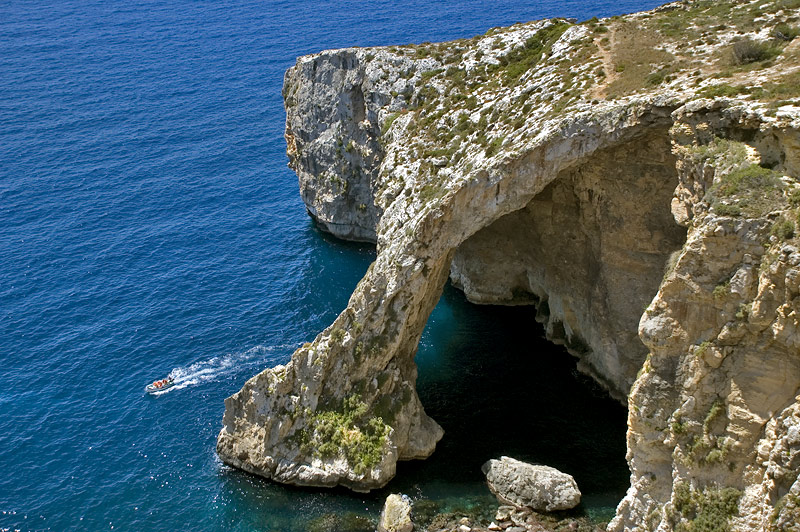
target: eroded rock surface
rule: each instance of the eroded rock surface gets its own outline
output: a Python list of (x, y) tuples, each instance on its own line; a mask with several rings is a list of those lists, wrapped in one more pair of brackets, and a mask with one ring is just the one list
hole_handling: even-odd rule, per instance
[[(577, 24), (556, 19), (496, 29), (474, 39), (422, 46), (329, 51), (304, 57), (286, 74), (287, 149), (309, 212), (322, 227), (343, 238), (376, 241), (379, 255), (334, 323), (293, 355), (291, 362), (255, 376), (227, 401), (217, 449), (224, 462), (280, 482), (367, 490), (385, 485), (395, 472), (396, 460), (428, 457), (444, 433), (419, 402), (413, 358), (424, 326), (449, 276), (477, 303), (536, 304), (550, 338), (567, 346), (583, 368), (629, 405), (628, 455), (632, 485), (610, 529), (675, 531), (709, 519), (710, 508), (725, 508), (714, 516), (720, 526), (760, 531), (782, 526), (797, 513), (800, 369), (798, 365), (798, 173), (800, 169), (800, 96), (800, 39), (774, 41), (778, 25), (796, 20), (797, 11), (776, 2), (685, 2), (649, 13)], [(768, 42), (771, 56), (731, 65), (739, 41)]]
[(485, 463), (482, 469), (491, 490), (501, 503), (512, 505), (518, 508), (528, 508), (538, 511), (548, 512), (572, 509), (580, 503), (581, 494), (573, 477), (554, 468), (546, 466), (530, 464), (505, 456), (498, 460), (492, 459)]
[(390, 494), (385, 501), (378, 525), (378, 532), (411, 532), (414, 528), (411, 518), (412, 507), (410, 498), (404, 495), (396, 494)]
[(788, 126), (742, 107), (732, 108), (719, 102), (711, 104), (694, 103), (675, 113), (676, 123), (671, 132), (682, 178), (673, 203), (676, 218), (690, 226), (687, 242), (675, 257), (656, 296), (641, 318), (638, 333), (650, 352), (629, 397), (628, 447), (633, 483), (610, 530), (645, 528), (669, 530), (681, 522), (685, 527), (712, 508), (728, 508), (718, 519), (727, 519), (733, 530), (781, 530), (785, 512), (796, 518), (796, 506), (789, 506), (797, 487), (800, 422), (800, 367), (797, 305), (800, 300), (800, 253), (785, 221), (797, 219), (797, 168), (793, 166), (793, 144), (784, 140), (798, 136), (798, 119)]
[(674, 222), (669, 206), (677, 181), (674, 160), (667, 130), (654, 127), (634, 141), (599, 151), (586, 162), (564, 171), (526, 206), (501, 218), (474, 234), (457, 249), (451, 268), (451, 278), (455, 285), (462, 288), (471, 302), (493, 304), (536, 304), (549, 339), (565, 346), (580, 359), (581, 368), (605, 385), (613, 395), (624, 400), (647, 352), (637, 333), (638, 320), (661, 282), (664, 265), (671, 252), (679, 249), (685, 239), (685, 231)]

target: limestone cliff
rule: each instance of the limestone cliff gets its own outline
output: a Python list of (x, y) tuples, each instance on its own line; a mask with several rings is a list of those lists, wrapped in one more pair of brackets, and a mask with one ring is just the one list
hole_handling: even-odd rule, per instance
[(334, 323), (294, 354), (289, 364), (260, 373), (228, 400), (217, 447), (223, 461), (268, 478), (299, 485), (344, 485), (360, 491), (382, 486), (394, 475), (396, 460), (428, 457), (443, 430), (426, 415), (416, 393), (414, 357), (422, 330), (448, 276), (476, 303), (535, 304), (549, 336), (580, 358), (580, 366), (629, 404), (628, 458), (632, 469), (631, 486), (611, 530), (709, 530), (704, 522), (755, 530), (791, 523), (800, 502), (797, 453), (800, 448), (800, 368), (796, 317), (800, 256), (795, 246), (800, 165), (800, 39), (794, 39), (800, 6), (793, 0), (744, 2), (682, 2), (645, 13), (575, 24), (556, 19), (495, 29), (472, 39), (440, 44), (331, 51), (304, 57), (285, 76), (287, 150), (307, 207), (320, 226), (340, 237), (376, 241), (379, 255)]

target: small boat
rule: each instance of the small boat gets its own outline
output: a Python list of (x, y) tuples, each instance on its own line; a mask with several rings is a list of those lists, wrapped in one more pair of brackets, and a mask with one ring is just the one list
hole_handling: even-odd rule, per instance
[(155, 381), (145, 387), (145, 391), (150, 394), (153, 394), (170, 388), (175, 385), (173, 377), (167, 377), (167, 378)]

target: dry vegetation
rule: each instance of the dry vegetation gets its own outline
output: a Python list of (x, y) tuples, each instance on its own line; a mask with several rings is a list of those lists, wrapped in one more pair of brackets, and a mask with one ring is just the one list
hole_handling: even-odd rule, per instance
[(699, 89), (707, 97), (749, 94), (758, 99), (769, 100), (796, 98), (800, 95), (796, 72), (790, 72), (762, 91), (757, 76), (776, 66), (778, 58), (797, 66), (800, 44), (794, 41), (800, 31), (800, 0), (761, 0), (745, 4), (728, 1), (697, 0), (692, 2), (670, 4), (658, 12), (623, 18), (615, 17), (608, 22), (609, 33), (600, 38), (599, 43), (611, 58), (607, 69), (613, 72), (603, 89), (606, 98), (616, 98), (679, 80), (670, 88), (686, 83)]
[(381, 133), (404, 136), (410, 148), (395, 162), (417, 161), (418, 196), (430, 202), (442, 196), (448, 167), (461, 166), (468, 173), (481, 159), (503, 154), (502, 146), (519, 140), (526, 132), (526, 124), (566, 116), (565, 112), (586, 110), (601, 100), (615, 100), (631, 95), (672, 91), (698, 97), (736, 97), (767, 102), (776, 107), (800, 103), (800, 0), (755, 0), (747, 3), (730, 0), (690, 0), (669, 4), (655, 11), (607, 19), (593, 19), (577, 24), (560, 19), (490, 29), (485, 35), (446, 43), (413, 45), (389, 48), (388, 52), (413, 60), (415, 66), (404, 74), (410, 84), (391, 95), (401, 100), (403, 108), (386, 116)]

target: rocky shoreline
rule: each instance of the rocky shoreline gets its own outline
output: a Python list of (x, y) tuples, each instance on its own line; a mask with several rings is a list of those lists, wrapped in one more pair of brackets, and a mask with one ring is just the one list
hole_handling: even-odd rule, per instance
[(487, 480), (488, 487), (500, 503), (500, 507), (479, 507), (465, 515), (461, 512), (438, 512), (434, 501), (414, 501), (406, 495), (391, 494), (386, 499), (376, 532), (411, 532), (415, 530), (425, 530), (429, 532), (465, 532), (476, 531), (542, 532), (560, 530), (599, 530), (602, 525), (593, 523), (589, 518), (571, 515), (569, 511), (579, 506), (581, 494), (574, 479), (569, 475), (550, 467), (525, 463), (509, 457), (503, 457), (487, 461), (482, 468)]
[[(469, 509), (447, 511), (442, 511), (439, 504), (429, 499), (419, 499), (412, 502), (410, 521), (415, 532), (496, 532), (501, 531), (520, 532), (599, 532), (606, 529), (608, 521), (599, 521), (583, 515), (579, 512), (561, 512), (557, 514), (548, 514), (538, 513), (531, 510), (521, 510), (510, 506), (484, 505), (476, 505)], [(311, 521), (308, 525), (308, 532), (374, 532), (378, 525), (374, 520), (355, 514), (327, 514)]]

